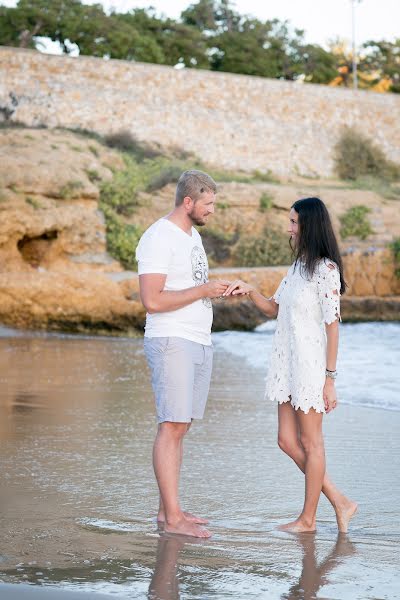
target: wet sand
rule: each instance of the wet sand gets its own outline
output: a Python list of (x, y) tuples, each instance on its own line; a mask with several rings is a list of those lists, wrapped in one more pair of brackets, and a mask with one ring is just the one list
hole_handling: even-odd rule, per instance
[(185, 599), (294, 599), (298, 598), (351, 599), (396, 598), (400, 584), (397, 560), (400, 537), (399, 474), (400, 464), (400, 412), (344, 405), (324, 420), (328, 469), (336, 483), (361, 505), (347, 535), (338, 536), (333, 511), (324, 498), (320, 500), (317, 535), (292, 535), (277, 531), (276, 526), (296, 516), (302, 507), (303, 476), (276, 446), (276, 407), (263, 404), (263, 373), (217, 347), (211, 394), (204, 422), (196, 423), (187, 439), (182, 482), (183, 506), (210, 518), (211, 540), (199, 541), (159, 534), (154, 520), (157, 498), (150, 457), (155, 425), (150, 387), (140, 340), (40, 337), (0, 338), (1, 506), (0, 582), (0, 598), (24, 598), (26, 593), (48, 591), (48, 597), (68, 598), (68, 591), (90, 598), (92, 594), (116, 594), (120, 598)]

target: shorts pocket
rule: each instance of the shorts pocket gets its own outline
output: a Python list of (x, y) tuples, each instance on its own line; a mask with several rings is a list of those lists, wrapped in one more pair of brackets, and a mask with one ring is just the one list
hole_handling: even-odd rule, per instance
[(165, 352), (168, 347), (170, 337), (158, 337), (148, 338), (144, 337), (144, 348), (146, 352), (148, 351), (157, 353), (161, 353)]

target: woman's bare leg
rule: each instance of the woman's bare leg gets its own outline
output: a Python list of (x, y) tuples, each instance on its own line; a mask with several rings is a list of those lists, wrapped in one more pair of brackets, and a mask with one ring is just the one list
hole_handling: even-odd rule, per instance
[[(305, 468), (306, 457), (303, 446), (300, 441), (300, 432), (295, 410), (289, 401), (278, 406), (278, 418), (279, 422), (278, 443), (279, 447), (294, 461), (304, 474)], [(357, 510), (357, 504), (349, 499), (337, 489), (326, 473), (323, 480), (322, 491), (332, 505), (335, 511), (339, 532), (346, 532), (350, 520)]]

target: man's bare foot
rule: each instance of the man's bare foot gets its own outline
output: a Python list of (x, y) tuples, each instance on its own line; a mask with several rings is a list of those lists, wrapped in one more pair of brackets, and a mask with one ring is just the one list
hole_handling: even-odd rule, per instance
[[(187, 512), (183, 511), (183, 514), (186, 520), (192, 523), (200, 524), (204, 525), (210, 523), (207, 519), (199, 517), (189, 512)], [(165, 516), (163, 512), (159, 512), (157, 516), (157, 522), (162, 523), (166, 522), (165, 521)]]
[(300, 517), (292, 522), (279, 526), (278, 525), (278, 529), (282, 531), (286, 531), (290, 533), (314, 533), (316, 530), (316, 525), (315, 521), (312, 523), (307, 523)]
[(165, 523), (164, 528), (164, 532), (170, 534), (176, 534), (195, 537), (198, 538), (209, 538), (212, 534), (206, 529), (200, 526), (195, 523), (191, 522), (184, 518), (183, 518), (178, 521), (173, 523)]
[(358, 503), (348, 500), (347, 499), (346, 503), (335, 508), (336, 518), (339, 532), (343, 533), (347, 533), (349, 523), (351, 519), (356, 513), (358, 509)]

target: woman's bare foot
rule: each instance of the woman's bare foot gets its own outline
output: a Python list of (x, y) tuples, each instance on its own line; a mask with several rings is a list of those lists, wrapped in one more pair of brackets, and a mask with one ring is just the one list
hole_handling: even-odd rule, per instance
[[(194, 523), (204, 525), (210, 523), (207, 519), (199, 517), (191, 513), (187, 512), (184, 511), (183, 514), (186, 520), (192, 523)], [(166, 522), (165, 521), (165, 516), (163, 512), (159, 512), (157, 516), (157, 522), (162, 523)]]
[(300, 517), (292, 522), (279, 526), (278, 525), (278, 529), (282, 531), (286, 531), (290, 533), (314, 533), (316, 530), (316, 524), (315, 520), (311, 523), (306, 521)]
[(349, 523), (351, 519), (356, 513), (358, 509), (358, 503), (348, 500), (344, 503), (335, 508), (336, 518), (339, 532), (343, 533), (347, 533)]
[(209, 538), (212, 534), (206, 529), (200, 526), (193, 522), (188, 521), (185, 517), (173, 523), (164, 523), (164, 531), (165, 533), (182, 535), (195, 537), (198, 538)]

